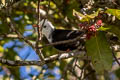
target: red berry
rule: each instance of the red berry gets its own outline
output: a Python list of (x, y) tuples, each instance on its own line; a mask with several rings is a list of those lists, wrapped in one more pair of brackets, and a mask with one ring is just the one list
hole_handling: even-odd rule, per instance
[(102, 24), (102, 20), (99, 20), (95, 23), (99, 26), (103, 25)]
[(96, 30), (95, 25), (93, 25), (89, 27), (88, 30), (88, 31), (92, 32), (96, 32)]

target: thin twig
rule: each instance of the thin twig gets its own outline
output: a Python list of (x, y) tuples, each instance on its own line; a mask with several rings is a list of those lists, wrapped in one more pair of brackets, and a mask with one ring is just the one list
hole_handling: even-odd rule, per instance
[(89, 76), (94, 73), (95, 73), (95, 70), (91, 70), (88, 74), (86, 74), (82, 80), (84, 80)]
[[(19, 37), (17, 34), (0, 34), (0, 38), (4, 39), (6, 38), (15, 39), (19, 39), (17, 38), (22, 39), (20, 38)], [(35, 40), (35, 38), (27, 37), (23, 37), (29, 40)]]
[(50, 5), (50, 0), (48, 0), (48, 7), (46, 12), (47, 14), (47, 18), (49, 16), (48, 13), (49, 13)]
[(41, 49), (38, 49), (38, 45), (39, 41), (41, 42), (42, 33), (41, 32), (40, 19), (40, 2), (42, 1), (38, 0), (38, 9), (37, 7), (38, 13), (38, 25), (37, 30), (38, 36), (36, 42), (36, 49), (35, 49), (37, 54), (38, 54), (42, 62), (43, 61), (44, 63), (44, 57), (41, 51)]
[[(38, 47), (39, 49), (47, 46), (53, 46), (61, 44), (71, 43), (77, 41), (81, 39), (82, 40), (86, 38), (81, 36), (83, 35), (81, 33), (81, 35), (73, 39), (66, 40), (62, 41), (54, 42), (55, 43), (46, 44), (42, 46)], [(83, 33), (84, 35), (84, 32)]]
[[(41, 39), (41, 34), (42, 36), (41, 32), (40, 21), (40, 2), (42, 1), (38, 0), (38, 10), (37, 8), (38, 12), (38, 28), (37, 26), (38, 37), (37, 41), (40, 41)], [(37, 42), (36, 42), (37, 44), (39, 43)]]
[[(120, 66), (120, 63), (117, 58), (115, 54), (114, 55), (115, 48), (114, 50), (114, 46), (111, 45), (111, 48), (113, 57), (119, 66)], [(111, 43), (109, 38), (108, 42)]]
[(115, 60), (118, 64), (120, 67), (120, 63), (114, 53), (112, 49), (112, 54)]
[[(79, 78), (82, 79), (83, 74), (85, 70), (90, 64), (88, 62), (86, 65), (85, 63), (81, 69), (81, 74)], [(77, 66), (78, 67), (80, 68), (81, 67)]]
[(71, 68), (73, 67), (70, 68), (71, 64), (68, 68), (69, 70), (73, 75), (74, 76), (78, 79), (79, 77), (76, 73), (74, 69), (74, 72)]
[(0, 34), (0, 37), (3, 38), (11, 38), (15, 39), (19, 38), (18, 35), (12, 34)]
[(73, 68), (72, 70), (74, 70), (76, 66), (78, 59), (79, 58), (75, 58)]

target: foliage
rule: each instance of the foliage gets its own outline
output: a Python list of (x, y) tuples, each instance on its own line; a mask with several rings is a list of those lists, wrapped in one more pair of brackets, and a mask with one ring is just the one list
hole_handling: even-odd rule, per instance
[[(86, 54), (81, 58), (80, 56), (74, 57), (76, 56), (69, 58), (68, 56), (67, 59), (63, 60), (60, 59), (59, 55), (58, 55), (56, 59), (51, 59), (51, 61), (46, 61), (44, 65), (40, 66), (36, 65), (37, 66), (25, 65), (25, 67), (24, 67), (20, 65), (19, 66), (13, 65), (8, 65), (7, 61), (13, 64), (11, 61), (35, 61), (39, 61), (40, 59), (37, 53), (37, 48), (43, 46), (41, 50), (42, 50), (42, 53), (46, 59), (52, 56), (56, 56), (57, 54), (61, 54), (64, 53), (56, 49), (52, 46), (46, 46), (46, 44), (49, 44), (47, 40), (43, 36), (42, 41), (38, 42), (38, 46), (34, 47), (37, 43), (38, 34), (36, 28), (37, 27), (38, 29), (39, 19), (38, 4), (38, 0), (1, 0), (0, 3), (0, 66), (1, 64), (0, 71), (0, 75), (3, 75), (2, 79), (5, 79), (12, 78), (16, 80), (25, 79), (53, 79), (57, 80), (61, 79), (70, 80), (68, 79), (75, 80), (79, 79), (82, 80), (82, 79), (89, 80), (102, 80), (102, 78), (107, 79), (111, 79), (116, 80), (120, 78), (119, 76), (120, 68), (118, 67), (114, 69), (114, 66), (118, 65), (114, 63), (118, 62), (120, 62), (115, 60), (120, 57), (119, 54), (120, 50), (119, 49), (120, 40), (119, 42), (120, 36), (120, 8), (120, 4), (119, 0), (105, 0), (105, 2), (101, 2), (101, 0), (45, 0), (41, 0), (40, 5), (40, 19), (44, 19), (46, 18), (58, 29), (63, 29), (67, 30), (67, 29), (71, 30), (75, 29), (86, 32), (83, 34), (85, 44), (83, 46), (83, 50)], [(7, 60), (5, 61), (1, 60), (2, 58)], [(114, 79), (110, 77), (111, 76), (115, 76)], [(69, 51), (64, 52), (69, 54)], [(32, 45), (28, 43), (32, 43), (33, 47)], [(73, 53), (75, 54), (74, 50)], [(115, 55), (116, 57), (112, 56)], [(107, 5), (110, 4), (112, 5)]]

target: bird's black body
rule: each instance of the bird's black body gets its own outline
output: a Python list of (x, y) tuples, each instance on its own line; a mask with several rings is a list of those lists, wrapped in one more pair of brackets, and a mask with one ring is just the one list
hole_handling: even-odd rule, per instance
[[(54, 43), (55, 42), (67, 40), (73, 39), (81, 35), (82, 35), (83, 31), (73, 30), (64, 30), (56, 29), (53, 31), (52, 38), (53, 38), (52, 42)], [(81, 39), (81, 40), (75, 42), (62, 44), (56, 45), (54, 47), (59, 50), (65, 51), (68, 50), (72, 50), (76, 49), (85, 42)]]

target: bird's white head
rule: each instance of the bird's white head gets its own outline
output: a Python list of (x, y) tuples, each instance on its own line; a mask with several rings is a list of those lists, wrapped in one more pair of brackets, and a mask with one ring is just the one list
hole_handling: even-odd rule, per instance
[(51, 22), (46, 19), (44, 21), (43, 19), (40, 23), (41, 28), (42, 26), (42, 34), (47, 38), (49, 42), (52, 42), (52, 34), (55, 29)]

